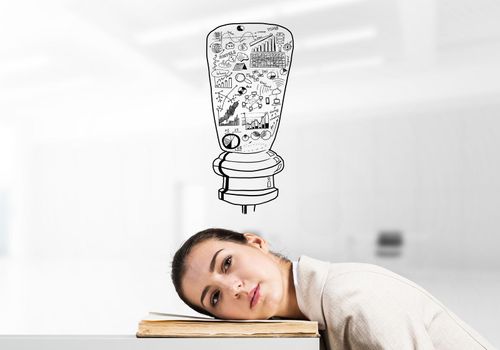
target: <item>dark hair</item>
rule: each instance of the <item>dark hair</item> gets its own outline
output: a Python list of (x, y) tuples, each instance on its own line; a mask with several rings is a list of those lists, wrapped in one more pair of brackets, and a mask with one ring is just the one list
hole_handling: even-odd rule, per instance
[[(190, 307), (196, 311), (203, 314), (214, 317), (211, 313), (200, 307), (189, 302), (185, 296), (182, 288), (181, 283), (186, 271), (185, 260), (193, 248), (197, 245), (207, 240), (212, 239), (233, 242), (239, 244), (247, 244), (247, 240), (245, 236), (238, 232), (230, 230), (218, 228), (211, 228), (198, 232), (185, 241), (175, 254), (171, 264), (171, 277), (176, 291), (180, 298)], [(281, 259), (287, 261), (287, 258), (277, 253), (272, 253)]]

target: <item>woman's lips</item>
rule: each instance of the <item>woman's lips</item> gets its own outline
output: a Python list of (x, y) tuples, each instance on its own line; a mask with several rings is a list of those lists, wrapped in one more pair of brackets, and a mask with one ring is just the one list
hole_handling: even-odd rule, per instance
[(255, 288), (251, 290), (250, 295), (251, 298), (250, 303), (250, 308), (253, 308), (257, 303), (260, 297), (260, 284), (258, 284)]

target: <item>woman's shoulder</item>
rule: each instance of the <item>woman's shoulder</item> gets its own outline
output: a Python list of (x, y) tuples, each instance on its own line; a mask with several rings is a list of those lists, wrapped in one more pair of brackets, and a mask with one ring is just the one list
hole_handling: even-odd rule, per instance
[[(327, 298), (334, 299), (344, 299), (349, 298), (350, 300), (361, 299), (382, 298), (382, 297), (389, 298), (394, 295), (398, 296), (403, 292), (411, 294), (415, 293), (420, 294), (428, 294), (423, 288), (411, 281), (396, 273), (378, 265), (363, 263), (331, 263), (304, 256), (299, 260), (299, 273), (306, 276), (313, 274), (317, 274), (322, 277), (315, 279), (321, 286), (322, 292)], [(305, 263), (300, 270), (301, 263)]]
[(299, 269), (305, 273), (315, 273), (319, 271), (327, 273), (328, 280), (341, 277), (348, 278), (359, 278), (360, 275), (364, 275), (385, 276), (393, 278), (402, 278), (402, 277), (391, 271), (380, 266), (372, 264), (351, 262), (333, 263), (305, 256), (301, 256), (298, 261)]
[(408, 280), (378, 265), (362, 263), (332, 263), (311, 258), (303, 255), (299, 260), (298, 269), (299, 286), (297, 295), (300, 309), (311, 319), (319, 320), (326, 324), (326, 319), (330, 319), (335, 316), (338, 321), (343, 320), (355, 315), (359, 318), (376, 319), (378, 314), (379, 310), (388, 310), (402, 305), (419, 304), (423, 301), (422, 289)]

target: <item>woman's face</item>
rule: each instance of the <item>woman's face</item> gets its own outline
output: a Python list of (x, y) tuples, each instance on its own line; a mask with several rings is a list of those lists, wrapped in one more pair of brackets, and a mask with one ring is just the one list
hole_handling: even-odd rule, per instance
[(266, 319), (278, 314), (279, 310), (283, 308), (285, 286), (284, 281), (285, 277), (278, 258), (268, 251), (266, 240), (252, 234), (245, 234), (248, 243), (244, 244), (210, 239), (195, 246), (187, 257), (186, 262), (186, 272), (182, 281), (182, 288), (187, 299), (192, 303), (201, 307), (217, 317), (227, 319)]

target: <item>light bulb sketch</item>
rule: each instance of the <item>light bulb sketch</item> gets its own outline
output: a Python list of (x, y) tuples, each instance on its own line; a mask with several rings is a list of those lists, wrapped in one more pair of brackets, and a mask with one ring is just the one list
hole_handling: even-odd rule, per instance
[(213, 171), (223, 178), (223, 184), (219, 191), (219, 199), (242, 207), (242, 212), (247, 213), (248, 208), (274, 200), (279, 192), (274, 183), (274, 175), (282, 171), (284, 166), (284, 160), (271, 149), (278, 131), (294, 46), (293, 37), (289, 30), (276, 24), (256, 23), (233, 23), (217, 27), (207, 35), (206, 48), (214, 120), (220, 147), (223, 151), (213, 162)]

